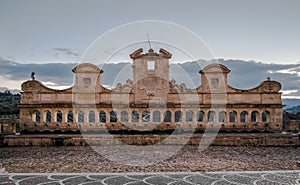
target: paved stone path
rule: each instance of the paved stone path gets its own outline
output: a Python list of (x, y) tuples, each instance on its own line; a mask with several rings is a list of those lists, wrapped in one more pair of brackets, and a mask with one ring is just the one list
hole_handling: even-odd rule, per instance
[(107, 174), (103, 173), (91, 174), (0, 174), (0, 184), (11, 185), (11, 184), (24, 185), (31, 185), (35, 184), (42, 185), (75, 185), (73, 184), (92, 185), (100, 184), (107, 185), (183, 185), (200, 184), (207, 185), (205, 184), (222, 185), (246, 185), (250, 184), (257, 185), (300, 185), (300, 171), (265, 171), (261, 172), (225, 172), (191, 173), (115, 173)]

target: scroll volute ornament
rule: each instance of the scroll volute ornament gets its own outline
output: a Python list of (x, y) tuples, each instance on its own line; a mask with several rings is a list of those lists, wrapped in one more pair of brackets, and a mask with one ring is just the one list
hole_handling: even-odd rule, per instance
[(21, 86), (22, 90), (22, 91), (26, 92), (27, 91), (39, 91), (41, 87), (41, 86), (40, 82), (33, 80), (29, 81), (24, 82)]
[(262, 86), (264, 91), (267, 92), (277, 92), (281, 90), (281, 84), (279, 82), (273, 81), (265, 81)]

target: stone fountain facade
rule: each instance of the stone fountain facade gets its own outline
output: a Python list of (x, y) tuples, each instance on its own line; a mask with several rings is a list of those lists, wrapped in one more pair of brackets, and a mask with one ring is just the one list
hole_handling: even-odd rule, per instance
[(193, 89), (189, 89), (183, 84), (178, 84), (173, 80), (169, 80), (169, 59), (173, 56), (167, 51), (161, 48), (158, 53), (151, 49), (144, 54), (142, 48), (130, 54), (132, 61), (133, 79), (128, 81), (124, 84), (118, 84), (113, 89), (108, 89), (101, 85), (101, 77), (106, 74), (95, 65), (87, 63), (80, 64), (72, 70), (75, 74), (75, 82), (72, 87), (64, 90), (56, 90), (48, 88), (38, 81), (33, 79), (23, 83), (22, 88), (20, 110), (20, 131), (83, 131), (132, 130), (145, 131), (178, 129), (179, 130), (190, 130), (203, 131), (207, 129), (244, 132), (253, 131), (259, 131), (282, 132), (282, 115), (281, 84), (268, 79), (256, 87), (248, 90), (236, 89), (227, 84), (227, 75), (231, 72), (226, 66), (219, 64), (210, 64), (199, 71), (201, 78), (201, 85)]

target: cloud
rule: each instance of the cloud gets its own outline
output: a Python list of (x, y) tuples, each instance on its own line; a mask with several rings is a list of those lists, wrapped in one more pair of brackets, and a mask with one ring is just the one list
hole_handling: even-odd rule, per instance
[(297, 67), (285, 69), (280, 70), (276, 71), (277, 73), (290, 74), (296, 74), (300, 75), (300, 69), (298, 65)]
[[(253, 61), (233, 60), (227, 60), (220, 59), (212, 61), (200, 60), (193, 62), (189, 62), (178, 64), (170, 63), (170, 79), (175, 79), (179, 85), (181, 83), (186, 83), (187, 87), (192, 88), (201, 84), (201, 80), (199, 72), (201, 69), (210, 63), (215, 62), (221, 63), (228, 67), (231, 71), (228, 76), (228, 84), (236, 88), (243, 89), (254, 88), (269, 77), (273, 80), (280, 82), (282, 85), (283, 98), (300, 98), (300, 64), (290, 64), (286, 65), (257, 63)], [(0, 58), (0, 79), (1, 83), (0, 86), (12, 89), (20, 89), (20, 84), (24, 81), (29, 80), (31, 72), (33, 71), (37, 74), (35, 76), (37, 80), (45, 82), (46, 85), (52, 88), (66, 88), (72, 85), (74, 80), (74, 75), (71, 71), (78, 63), (59, 63), (37, 64), (25, 64), (13, 63), (7, 59)], [(126, 79), (132, 79), (132, 68), (130, 63), (120, 63), (116, 64), (109, 63), (100, 67), (104, 70), (104, 72), (101, 77), (101, 83), (111, 87), (118, 83), (126, 83)], [(124, 74), (120, 75), (120, 70)]]
[(228, 77), (229, 84), (236, 88), (247, 89), (255, 87), (260, 83), (265, 80), (269, 77), (273, 80), (280, 82), (282, 86), (282, 90), (285, 91), (290, 90), (294, 91), (284, 97), (293, 96), (298, 96), (300, 99), (300, 84), (299, 86), (300, 78), (299, 73), (295, 71), (300, 69), (300, 64), (289, 64), (285, 65), (279, 64), (269, 64), (259, 63), (251, 61), (233, 60), (219, 60), (219, 62), (227, 66), (231, 71)]
[(45, 82), (41, 81), (42, 84), (46, 86), (57, 86), (57, 84), (53, 82)]
[[(8, 83), (8, 80), (16, 81), (23, 82), (28, 80), (31, 79), (31, 72), (35, 72), (35, 78), (40, 81), (49, 82), (54, 82), (59, 85), (62, 86), (68, 86), (73, 84), (73, 82), (74, 76), (71, 70), (78, 64), (76, 63), (63, 63), (29, 64), (22, 64), (18, 63), (16, 66), (16, 63), (11, 63), (11, 61), (1, 58), (0, 59), (0, 76), (7, 78), (6, 82), (1, 80), (1, 82), (0, 86), (8, 86), (16, 83)], [(20, 89), (20, 86), (16, 87), (14, 87)]]
[(68, 48), (54, 48), (52, 49), (56, 52), (56, 56), (57, 54), (70, 55), (74, 56), (78, 56), (80, 55), (76, 52)]
[(9, 79), (9, 76), (1, 76), (0, 74), (0, 80), (1, 84), (0, 86), (4, 88), (11, 89), (18, 89), (20, 90), (21, 88), (21, 84), (24, 82), (21, 80), (15, 80)]
[(60, 85), (56, 83), (48, 81), (47, 82), (41, 81), (42, 84), (50, 88), (58, 90), (66, 89), (70, 87), (72, 86), (70, 85), (68, 86)]
[(281, 91), (283, 96), (288, 95), (290, 95), (297, 92), (299, 90), (283, 90)]

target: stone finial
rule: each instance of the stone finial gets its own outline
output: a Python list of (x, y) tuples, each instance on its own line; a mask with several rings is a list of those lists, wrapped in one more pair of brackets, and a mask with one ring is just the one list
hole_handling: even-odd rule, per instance
[(154, 51), (151, 47), (148, 51), (150, 53), (154, 53)]

